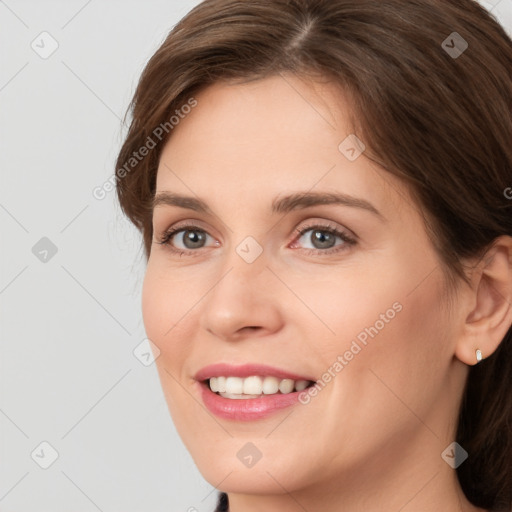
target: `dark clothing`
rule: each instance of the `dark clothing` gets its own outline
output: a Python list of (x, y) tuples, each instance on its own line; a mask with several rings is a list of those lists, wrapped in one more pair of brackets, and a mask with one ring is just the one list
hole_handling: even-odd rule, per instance
[(229, 512), (229, 506), (228, 497), (226, 493), (220, 493), (219, 496), (218, 502), (216, 508), (214, 512)]

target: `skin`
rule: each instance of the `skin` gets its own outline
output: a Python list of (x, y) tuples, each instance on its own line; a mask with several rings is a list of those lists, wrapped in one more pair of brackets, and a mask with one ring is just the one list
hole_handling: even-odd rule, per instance
[[(486, 358), (498, 346), (512, 320), (510, 306), (488, 291), (493, 285), (510, 299), (510, 240), (503, 241), (485, 261), (473, 266), (471, 285), (461, 287), (451, 302), (442, 263), (427, 235), (420, 214), (405, 185), (367, 159), (365, 152), (351, 163), (337, 147), (355, 129), (350, 122), (350, 103), (331, 83), (305, 81), (287, 74), (241, 85), (214, 84), (196, 96), (199, 105), (175, 128), (161, 156), (157, 177), (157, 194), (169, 191), (203, 199), (213, 211), (211, 215), (167, 204), (155, 207), (153, 216), (154, 238), (143, 287), (143, 316), (147, 334), (161, 353), (155, 361), (172, 418), (183, 441), (206, 481), (229, 494), (231, 512), (280, 510), (284, 512), (313, 511), (476, 511), (460, 490), (455, 472), (440, 455), (454, 439), (458, 410), (469, 366), (476, 363), (474, 350), (479, 347)], [(365, 328), (372, 326), (397, 302), (403, 307), (307, 405), (299, 404), (252, 423), (215, 418), (203, 405), (194, 374), (209, 363), (263, 363), (320, 379)], [(269, 209), (274, 198), (298, 191), (341, 192), (370, 202), (381, 215), (351, 205), (322, 205), (275, 214)], [(312, 244), (311, 230), (301, 237), (294, 229), (318, 224), (337, 227), (357, 240), (353, 246), (336, 237), (335, 254)], [(189, 220), (208, 235), (203, 247), (187, 248), (181, 231), (167, 245), (156, 243), (171, 226), (186, 225)], [(249, 235), (257, 241), (264, 252), (250, 265), (237, 254), (236, 247)], [(236, 454), (247, 442), (253, 443), (263, 456), (252, 468), (244, 467)], [(172, 253), (172, 245), (186, 254)]]

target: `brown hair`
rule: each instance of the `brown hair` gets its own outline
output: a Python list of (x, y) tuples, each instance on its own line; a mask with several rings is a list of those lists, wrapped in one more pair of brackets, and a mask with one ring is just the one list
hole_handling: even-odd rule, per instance
[[(367, 149), (366, 154), (388, 171), (405, 180), (424, 215), (428, 233), (451, 277), (465, 277), (463, 260), (480, 255), (501, 235), (512, 235), (512, 202), (503, 194), (512, 183), (512, 42), (500, 25), (474, 0), (265, 0), (205, 0), (178, 23), (145, 67), (129, 109), (133, 118), (117, 161), (117, 192), (122, 209), (143, 234), (146, 258), (150, 255), (152, 239), (152, 203), (160, 154), (173, 129), (168, 120), (200, 90), (218, 81), (249, 81), (288, 71), (299, 76), (323, 76), (340, 85), (353, 98), (353, 114)], [(469, 459), (456, 470), (463, 490), (470, 501), (481, 508), (510, 511), (512, 503), (512, 331), (511, 328), (495, 353), (477, 366), (471, 368), (461, 407), (456, 441), (469, 453)], [(126, 164), (151, 139), (157, 145), (127, 171)], [(155, 127), (166, 126), (164, 136), (155, 137)]]

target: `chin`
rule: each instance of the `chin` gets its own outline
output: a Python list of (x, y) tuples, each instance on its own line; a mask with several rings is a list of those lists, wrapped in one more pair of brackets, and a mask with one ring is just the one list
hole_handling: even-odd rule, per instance
[[(272, 458), (264, 456), (251, 467), (246, 467), (236, 456), (220, 455), (215, 459), (213, 454), (208, 458), (202, 456), (194, 460), (203, 478), (213, 486), (226, 493), (253, 494), (283, 494), (285, 488), (289, 493), (303, 487), (305, 481), (311, 483), (311, 479), (299, 469), (303, 465), (299, 459), (295, 464), (282, 464), (286, 459), (282, 457)], [(246, 443), (240, 442), (241, 447)]]
[[(268, 474), (263, 467), (257, 472), (255, 468), (249, 469), (244, 469), (228, 470), (221, 473), (209, 468), (203, 472), (200, 467), (200, 471), (206, 481), (223, 492), (239, 494), (249, 494), (254, 495), (263, 494), (267, 495), (280, 494), (284, 492), (283, 488), (290, 492), (296, 490), (297, 482), (290, 482), (283, 474), (274, 475), (270, 470)], [(221, 474), (225, 475), (224, 481), (219, 475)]]

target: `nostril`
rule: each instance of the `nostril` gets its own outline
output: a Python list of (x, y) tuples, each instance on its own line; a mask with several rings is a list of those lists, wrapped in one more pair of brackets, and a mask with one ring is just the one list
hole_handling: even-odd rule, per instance
[(252, 331), (261, 329), (261, 327), (259, 326), (247, 326), (242, 328), (241, 327), (240, 331), (248, 330), (252, 330)]

